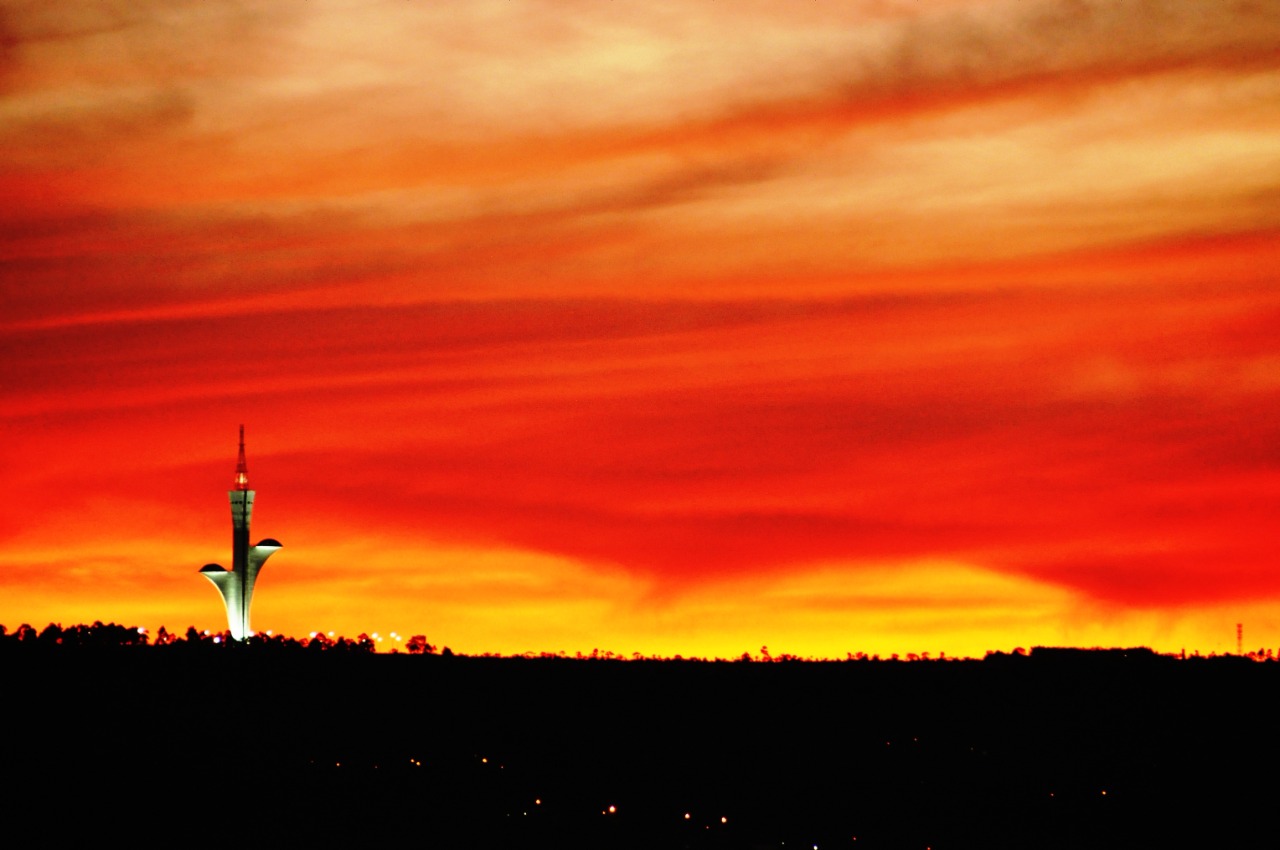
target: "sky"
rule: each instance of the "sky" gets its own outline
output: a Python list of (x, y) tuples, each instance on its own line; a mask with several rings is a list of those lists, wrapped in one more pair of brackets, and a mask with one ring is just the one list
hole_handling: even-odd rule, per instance
[(735, 657), (744, 652), (843, 658), (848, 652), (969, 655), (1043, 644), (1225, 652), (1280, 644), (1280, 6), (1268, 0), (684, 0), (476, 0), (470, 3), (198, 0), (0, 0), (0, 466), (12, 503), (0, 519), (0, 624), (93, 622), (224, 630), (222, 602), (198, 568), (230, 561), (230, 490), (241, 423), (256, 500), (252, 534), (284, 543), (259, 577), (252, 615), (257, 630), (418, 635), (462, 653), (579, 652)]

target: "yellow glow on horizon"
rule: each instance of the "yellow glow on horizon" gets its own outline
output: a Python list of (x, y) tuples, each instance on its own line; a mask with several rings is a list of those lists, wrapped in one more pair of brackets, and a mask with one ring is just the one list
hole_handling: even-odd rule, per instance
[[(951, 560), (816, 565), (773, 576), (699, 583), (679, 592), (658, 593), (654, 584), (619, 568), (605, 569), (566, 558), (512, 550), (422, 546), (370, 547), (333, 541), (331, 546), (288, 547), (262, 574), (252, 613), (256, 631), (303, 637), (320, 627), (343, 636), (396, 632), (392, 646), (403, 650), (400, 635), (425, 634), (431, 643), (462, 653), (589, 653), (595, 649), (631, 656), (733, 658), (768, 647), (771, 655), (842, 659), (849, 653), (980, 657), (988, 651), (1040, 645), (1147, 646), (1163, 652), (1234, 653), (1234, 623), (1244, 622), (1246, 651), (1280, 643), (1280, 617), (1264, 602), (1202, 606), (1194, 610), (1141, 610), (1102, 605), (1060, 587)], [(99, 588), (92, 602), (76, 607), (40, 584), (11, 585), (0, 620), (6, 625), (112, 621), (178, 633), (191, 624), (218, 632), (226, 627), (219, 600), (195, 572), (209, 553), (189, 542), (164, 549), (164, 568), (136, 573), (131, 553), (103, 556), (104, 543), (88, 541), (75, 546), (47, 549), (28, 562), (27, 571), (54, 577), (69, 592), (68, 582)], [(354, 596), (374, 602), (372, 609), (351, 610), (344, 602)]]

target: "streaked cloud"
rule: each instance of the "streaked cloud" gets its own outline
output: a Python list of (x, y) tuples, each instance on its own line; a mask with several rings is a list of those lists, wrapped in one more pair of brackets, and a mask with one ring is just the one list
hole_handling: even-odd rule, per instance
[[(1280, 592), (1265, 556), (1277, 497), (1278, 321), (1280, 18), (1265, 4), (1179, 2), (690, 3), (666, 10), (618, 3), (482, 2), (458, 9), (403, 2), (220, 3), (202, 2), (11, 4), (0, 16), (0, 192), (0, 397), (8, 449), (0, 469), (24, 493), (25, 512), (0, 520), (1, 623), (66, 609), (63, 619), (150, 618), (166, 609), (216, 628), (216, 604), (191, 572), (190, 597), (171, 576), (224, 556), (229, 434), (247, 422), (261, 529), (285, 542), (254, 616), (299, 629), (298, 608), (350, 630), (384, 612), (461, 650), (619, 649), (714, 654), (778, 633), (801, 652), (904, 651), (1078, 640), (1136, 643), (1205, 639), (1232, 604), (1254, 611)], [(113, 590), (89, 592), (132, 558), (146, 528), (166, 553)]]

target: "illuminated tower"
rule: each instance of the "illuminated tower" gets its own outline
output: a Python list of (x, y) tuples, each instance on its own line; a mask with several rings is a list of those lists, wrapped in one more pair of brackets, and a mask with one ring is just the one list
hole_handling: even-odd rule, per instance
[(217, 587), (225, 604), (230, 632), (235, 640), (242, 640), (251, 635), (250, 622), (250, 609), (253, 591), (258, 573), (268, 557), (282, 546), (277, 540), (266, 538), (253, 546), (249, 545), (250, 528), (255, 491), (249, 489), (244, 439), (244, 426), (241, 424), (238, 461), (232, 489), (229, 493), (233, 530), (233, 563), (230, 571), (218, 564), (207, 564), (199, 571)]

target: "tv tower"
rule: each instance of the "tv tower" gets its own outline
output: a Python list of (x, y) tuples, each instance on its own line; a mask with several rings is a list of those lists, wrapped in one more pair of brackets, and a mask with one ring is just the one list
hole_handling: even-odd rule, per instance
[(282, 546), (278, 541), (267, 537), (253, 546), (249, 545), (250, 526), (255, 492), (249, 488), (243, 423), (240, 427), (238, 460), (232, 488), (229, 492), (233, 531), (233, 550), (232, 569), (228, 570), (218, 564), (206, 564), (199, 572), (210, 580), (219, 591), (225, 604), (230, 632), (235, 640), (242, 640), (253, 634), (250, 625), (250, 607), (256, 578), (267, 558)]

